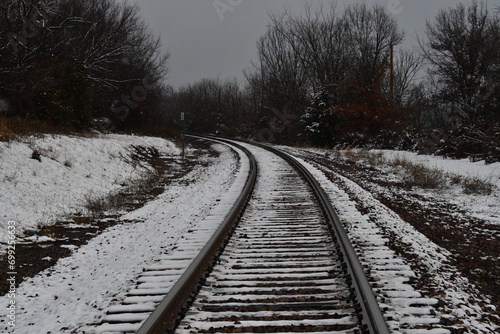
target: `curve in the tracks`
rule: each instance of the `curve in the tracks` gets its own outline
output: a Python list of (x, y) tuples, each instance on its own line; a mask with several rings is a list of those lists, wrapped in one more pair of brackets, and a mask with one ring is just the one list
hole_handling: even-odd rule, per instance
[(166, 296), (160, 303), (148, 319), (144, 323), (137, 332), (137, 334), (156, 333), (161, 333), (167, 330), (171, 330), (175, 327), (178, 316), (192, 295), (197, 291), (205, 276), (212, 264), (217, 258), (236, 223), (240, 215), (243, 211), (252, 192), (257, 179), (257, 165), (256, 161), (248, 149), (238, 144), (233, 143), (232, 145), (243, 151), (248, 156), (250, 165), (248, 178), (244, 187), (241, 193), (220, 226), (205, 246), (179, 279)]
[[(246, 154), (251, 165), (251, 172), (242, 194), (222, 225), (165, 296), (158, 296), (154, 303), (158, 305), (147, 319), (136, 319), (144, 322), (136, 333), (145, 334), (173, 332), (182, 333), (266, 332), (270, 333), (281, 332), (390, 333), (367, 280), (346, 234), (327, 196), (312, 175), (303, 166), (290, 156), (275, 150), (271, 152), (265, 148), (229, 141), (230, 145), (235, 146)], [(157, 274), (153, 271), (148, 274), (148, 279), (156, 280)], [(257, 160), (259, 160), (259, 177), (257, 180)], [(170, 272), (173, 268), (158, 268)], [(143, 301), (150, 297), (137, 296)], [(229, 231), (233, 231), (233, 237), (229, 239)], [(220, 142), (228, 142), (221, 139), (215, 139)], [(181, 314), (186, 315), (179, 321)], [(192, 303), (191, 308), (185, 306)]]
[[(367, 281), (345, 233), (326, 195), (310, 173), (290, 156), (275, 150), (272, 154), (284, 170), (283, 175), (277, 170), (266, 170), (270, 161), (262, 162), (259, 181), (265, 189), (262, 193), (254, 194), (250, 207), (245, 213), (234, 237), (230, 242), (208, 280), (210, 288), (204, 287), (193, 306), (196, 311), (189, 312), (180, 325), (178, 332), (194, 333), (198, 332), (265, 331), (299, 331), (317, 332), (355, 330), (373, 333), (388, 333), (387, 326)], [(271, 213), (271, 221), (255, 220), (261, 210)], [(139, 333), (154, 333), (157, 331), (148, 329), (147, 320)], [(165, 315), (158, 312), (157, 320), (166, 322)], [(272, 187), (273, 179), (277, 175), (279, 180)], [(227, 277), (218, 280), (217, 275)], [(255, 160), (250, 153), (249, 158)]]

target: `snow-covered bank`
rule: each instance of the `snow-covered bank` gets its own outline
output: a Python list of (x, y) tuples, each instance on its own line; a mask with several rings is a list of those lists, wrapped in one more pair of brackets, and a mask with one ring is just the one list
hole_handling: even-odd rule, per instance
[[(500, 225), (500, 162), (485, 165), (484, 161), (472, 162), (467, 159), (454, 160), (432, 155), (421, 155), (413, 152), (389, 150), (366, 150), (362, 149), (342, 150), (314, 149), (301, 149), (281, 147), (295, 153), (308, 152), (322, 156), (334, 162), (339, 162), (346, 173), (354, 165), (365, 169), (364, 173), (374, 170), (380, 173), (378, 177), (379, 181), (392, 183), (391, 186), (371, 182), (367, 189), (373, 192), (389, 194), (397, 193), (418, 195), (422, 198), (431, 198), (435, 201), (445, 202), (466, 212), (472, 217), (486, 221), (493, 225)], [(394, 182), (408, 182), (405, 178), (406, 171), (402, 166), (406, 164), (418, 167), (421, 166), (431, 172), (436, 170), (436, 174), (428, 173), (432, 175), (443, 176), (442, 184), (435, 187), (423, 187), (415, 186), (409, 183), (407, 188), (397, 190), (397, 186)], [(420, 168), (414, 168), (412, 177), (419, 176)], [(422, 174), (422, 183), (426, 176)]]
[[(161, 155), (176, 155), (181, 152), (172, 142), (161, 138), (118, 135), (102, 135), (98, 137), (86, 138), (71, 136), (46, 136), (42, 138), (25, 138), (8, 143), (0, 142), (0, 255), (7, 237), (7, 221), (15, 221), (16, 231), (19, 236), (28, 230), (35, 230), (41, 226), (49, 224), (66, 215), (82, 213), (86, 196), (101, 196), (117, 190), (129, 182), (138, 179), (151, 168), (147, 163), (132, 161), (129, 157), (133, 146), (155, 147)], [(30, 158), (34, 150), (41, 152), (41, 162)]]
[[(413, 189), (414, 193), (425, 197), (448, 202), (461, 208), (474, 217), (488, 222), (494, 225), (500, 225), (500, 163), (486, 164), (482, 161), (478, 162), (472, 162), (467, 159), (454, 160), (432, 155), (421, 155), (411, 152), (403, 151), (381, 150), (374, 150), (369, 153), (382, 155), (384, 161), (377, 167), (393, 175), (393, 179), (401, 179), (402, 175), (402, 168), (397, 166), (391, 166), (391, 162), (397, 160), (407, 161), (415, 165), (421, 165), (431, 170), (435, 170), (441, 172), (448, 177), (447, 186), (443, 189)], [(465, 186), (469, 185), (473, 186), (481, 182), (492, 185), (491, 193), (468, 193), (464, 189), (464, 183), (455, 185), (450, 181), (457, 176), (466, 179)], [(359, 163), (372, 164), (368, 161), (364, 162), (360, 161)], [(343, 152), (344, 155), (348, 152)]]
[[(405, 197), (407, 207), (415, 206), (415, 202), (411, 202), (407, 190), (388, 186), (385, 182), (379, 191), (370, 181), (372, 176), (365, 172), (369, 168), (348, 170), (349, 165), (369, 163), (360, 160), (355, 163), (335, 164), (339, 157), (335, 152), (326, 150), (303, 150), (288, 147), (289, 152), (303, 159), (299, 159), (313, 174), (321, 184), (329, 196), (353, 242), (357, 245), (356, 249), (362, 259), (373, 255), (374, 249), (367, 246), (374, 240), (385, 240), (382, 244), (397, 252), (405, 262), (412, 266), (415, 274), (413, 285), (422, 295), (441, 301), (438, 315), (447, 323), (443, 328), (453, 329), (461, 333), (498, 333), (498, 320), (492, 298), (479, 290), (480, 286), (476, 285), (454, 265), (455, 249), (450, 250), (437, 244), (376, 198), (380, 193), (394, 193), (398, 194), (390, 200), (396, 202)], [(391, 326), (405, 328), (403, 323), (410, 323), (416, 319), (405, 316), (406, 311), (395, 306), (388, 314), (393, 312)], [(382, 163), (376, 168), (372, 168), (376, 179), (393, 179), (398, 176), (389, 166), (384, 167)], [(466, 244), (473, 234), (483, 232), (488, 235), (489, 231), (479, 231), (470, 223), (461, 230), (459, 247)], [(499, 219), (494, 210), (498, 210), (498, 195), (494, 194), (489, 198), (496, 204), (489, 213), (483, 210), (483, 215), (493, 224), (498, 224)], [(458, 198), (455, 189), (441, 190), (439, 195), (444, 198), (452, 195)], [(470, 196), (468, 199), (469, 207), (477, 206), (478, 198), (484, 198), (488, 196)], [(429, 224), (430, 217), (422, 212), (419, 217), (423, 224)], [(428, 191), (430, 202), (438, 202), (434, 192)], [(426, 166), (436, 168), (432, 163), (433, 159), (428, 159)], [(413, 333), (417, 331), (402, 329), (403, 333)], [(374, 270), (375, 275), (382, 275), (383, 271)], [(454, 212), (453, 220), (457, 220), (458, 213)], [(420, 202), (428, 197), (422, 196)], [(469, 162), (469, 168), (475, 164)], [(423, 206), (430, 206), (425, 201)], [(446, 172), (453, 171), (440, 168)], [(375, 190), (373, 193), (365, 189)], [(436, 332), (423, 330), (427, 333)], [(344, 152), (349, 157), (349, 151)], [(462, 194), (462, 200), (467, 198)]]
[[(181, 246), (186, 240), (180, 238), (198, 225), (203, 224), (203, 217), (216, 208), (217, 201), (225, 196), (233, 183), (238, 164), (233, 152), (229, 148), (219, 145), (213, 146), (222, 154), (217, 158), (206, 158), (208, 167), (199, 166), (182, 178), (169, 185), (165, 192), (142, 208), (123, 217), (124, 223), (110, 228), (77, 250), (69, 257), (62, 259), (53, 267), (22, 283), (17, 290), (16, 299), (16, 328), (9, 327), (7, 323), (9, 319), (5, 316), (6, 308), (0, 314), (0, 330), (10, 333), (22, 334), (41, 333), (90, 333), (81, 326), (98, 325), (108, 306), (124, 297), (138, 275), (147, 266), (153, 264), (162, 254), (172, 252), (178, 242)], [(9, 297), (0, 297), (0, 305), (8, 305)]]
[(426, 167), (438, 169), (448, 173), (452, 173), (466, 177), (476, 177), (496, 185), (500, 188), (500, 162), (489, 164), (485, 164), (484, 161), (472, 162), (468, 159), (461, 159), (457, 160), (447, 159), (439, 156), (427, 155), (422, 155), (412, 152), (388, 150), (373, 150), (374, 153), (381, 152), (385, 158), (390, 159), (402, 158), (416, 163), (425, 165)]

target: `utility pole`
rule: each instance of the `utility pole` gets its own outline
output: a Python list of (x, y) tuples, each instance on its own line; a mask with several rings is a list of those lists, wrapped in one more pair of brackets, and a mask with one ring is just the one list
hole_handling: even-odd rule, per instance
[(390, 103), (391, 107), (394, 107), (394, 47), (391, 43), (390, 52)]
[(263, 72), (262, 59), (260, 62), (260, 80), (259, 103), (259, 110), (260, 114), (262, 114), (263, 108), (263, 87), (264, 83)]
[(182, 158), (185, 159), (185, 113), (183, 112), (181, 112), (182, 130)]
[(261, 114), (263, 110), (263, 83), (261, 78), (260, 88), (259, 105), (259, 110)]

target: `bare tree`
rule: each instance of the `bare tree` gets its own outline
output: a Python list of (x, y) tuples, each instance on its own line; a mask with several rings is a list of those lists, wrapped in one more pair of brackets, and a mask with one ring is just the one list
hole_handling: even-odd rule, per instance
[(483, 116), (488, 111), (484, 108), (497, 94), (496, 88), (500, 78), (500, 16), (489, 12), (485, 3), (475, 1), (468, 7), (460, 3), (456, 8), (440, 11), (433, 22), (428, 21), (426, 25), (426, 31), (428, 42), (423, 47), (424, 56), (431, 65), (430, 73), (437, 85), (440, 98), (443, 102), (452, 104), (452, 116), (458, 117), (463, 121), (474, 122)]
[[(160, 50), (160, 38), (154, 37), (140, 17), (138, 7), (125, 4), (117, 4), (115, 0), (71, 0), (60, 5), (61, 27), (63, 27), (60, 38), (66, 40), (60, 51), (70, 55), (86, 69), (88, 79), (102, 85), (116, 88), (120, 82), (143, 80), (146, 76), (157, 80), (167, 73), (166, 63), (169, 55), (162, 54)], [(116, 72), (119, 67), (129, 67), (129, 72)]]
[(350, 54), (353, 63), (351, 67), (353, 74), (362, 85), (370, 85), (375, 79), (387, 62), (387, 57), (391, 46), (395, 46), (400, 44), (405, 36), (399, 28), (397, 22), (382, 6), (376, 5), (372, 9), (365, 3), (348, 6), (343, 17), (346, 27), (346, 37), (350, 50)]
[[(125, 108), (135, 108), (134, 118), (119, 114), (120, 122), (127, 118), (132, 125), (155, 117), (151, 113), (157, 104), (162, 93), (162, 81), (168, 70), (167, 63), (169, 56), (161, 51), (160, 38), (154, 36), (140, 17), (138, 7), (120, 3), (115, 0), (5, 0), (0, 6), (0, 57), (0, 94), (5, 95), (17, 111), (18, 116), (31, 117), (84, 127), (89, 125), (92, 117), (113, 116), (115, 99), (128, 104)], [(139, 91), (143, 94), (132, 101), (123, 98)]]
[[(387, 70), (389, 50), (402, 41), (403, 35), (396, 21), (380, 6), (369, 7), (365, 4), (350, 5), (343, 11), (338, 11), (334, 3), (330, 3), (329, 9), (324, 6), (306, 6), (303, 16), (293, 16), (288, 10), (280, 15), (271, 15), (272, 26), (260, 40), (258, 44), (261, 78), (260, 82), (263, 99), (275, 107), (282, 108), (288, 103), (298, 108), (297, 117), (308, 111), (314, 110), (314, 117), (304, 117), (303, 124), (307, 128), (311, 128), (307, 122), (317, 123), (317, 119), (327, 119), (333, 123), (335, 117), (322, 118), (321, 113), (333, 113), (336, 106), (347, 106), (359, 103), (363, 105), (355, 111), (366, 123), (377, 117), (364, 117), (369, 113), (385, 106), (379, 101), (383, 99), (383, 78)], [(416, 58), (403, 57), (398, 70), (398, 87), (401, 95), (407, 90), (415, 69), (408, 63)], [(254, 74), (251, 84), (256, 86), (259, 82)], [(346, 108), (342, 109), (347, 113), (355, 108)], [(258, 91), (257, 86), (252, 91)], [(330, 129), (329, 125), (323, 129)]]
[(29, 116), (33, 108), (34, 87), (39, 87), (47, 84), (48, 72), (47, 68), (52, 60), (42, 56), (47, 48), (48, 37), (53, 31), (50, 23), (57, 11), (57, 1), (49, 0), (44, 1), (34, 0), (5, 0), (0, 6), (0, 93), (8, 100), (12, 110), (18, 110), (18, 115)]
[[(415, 80), (422, 68), (423, 64), (423, 57), (414, 51), (401, 49), (395, 54), (394, 69), (394, 103), (396, 107), (405, 107), (412, 106), (414, 100), (413, 98), (415, 91), (414, 89), (416, 84)], [(385, 84), (387, 90), (389, 85), (387, 76)]]
[(244, 99), (241, 90), (236, 80), (204, 79), (190, 85), (183, 87), (172, 93), (172, 99), (176, 102), (175, 108), (177, 112), (177, 118), (181, 112), (185, 113), (187, 130), (202, 133), (215, 133), (227, 135), (235, 135), (239, 132), (237, 128), (243, 128), (245, 116), (244, 109)]
[(348, 46), (345, 36), (345, 26), (342, 20), (339, 16), (335, 5), (332, 2), (329, 9), (325, 9), (323, 5), (315, 9), (310, 5), (306, 6), (304, 16), (298, 17), (293, 17), (290, 13), (286, 12), (281, 16), (271, 16), (274, 28), (281, 38), (286, 42), (294, 56), (295, 65), (302, 69), (304, 78), (307, 78), (307, 82), (313, 91), (317, 92), (330, 85), (339, 83), (342, 79), (348, 66), (348, 58), (347, 54)]
[(300, 99), (303, 95), (303, 89), (306, 82), (306, 74), (303, 67), (300, 66), (300, 54), (296, 52), (284, 33), (287, 29), (286, 25), (286, 21), (274, 18), (274, 27), (269, 29), (265, 36), (260, 39), (257, 45), (259, 56), (259, 66), (260, 78), (264, 97), (262, 103), (269, 108), (283, 108), (287, 103), (293, 102), (300, 104)]

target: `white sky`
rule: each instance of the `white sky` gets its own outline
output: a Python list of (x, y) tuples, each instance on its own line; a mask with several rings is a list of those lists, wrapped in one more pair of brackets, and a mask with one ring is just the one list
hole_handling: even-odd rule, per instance
[[(144, 18), (155, 33), (161, 35), (163, 47), (172, 55), (169, 62), (170, 72), (167, 79), (167, 84), (177, 87), (208, 77), (235, 78), (243, 82), (244, 78), (242, 71), (246, 68), (250, 68), (252, 60), (256, 60), (256, 41), (265, 33), (269, 20), (268, 11), (279, 13), (288, 8), (297, 13), (302, 11), (306, 3), (318, 4), (323, 2), (326, 6), (330, 1), (315, 0), (147, 0), (127, 0), (131, 3), (139, 4)], [(440, 9), (454, 7), (460, 2), (468, 4), (473, 0), (363, 0), (368, 3), (378, 3), (391, 9), (406, 34), (405, 45), (412, 47), (418, 45), (416, 36), (424, 32), (426, 19), (433, 19)], [(213, 3), (225, 4), (227, 11), (219, 15)], [(491, 8), (500, 5), (500, 0), (488, 0)], [(355, 1), (337, 0), (339, 6)]]

